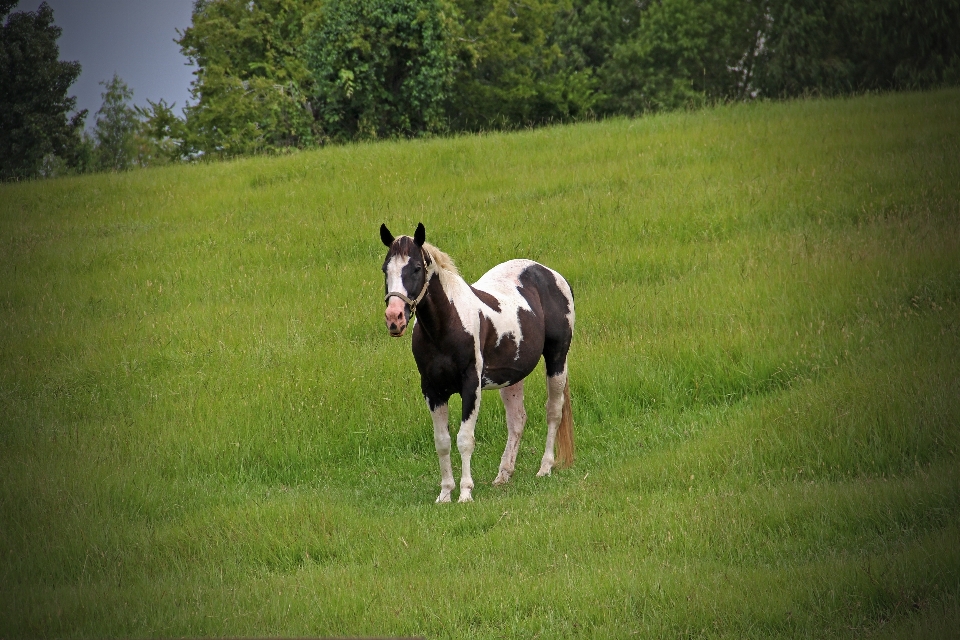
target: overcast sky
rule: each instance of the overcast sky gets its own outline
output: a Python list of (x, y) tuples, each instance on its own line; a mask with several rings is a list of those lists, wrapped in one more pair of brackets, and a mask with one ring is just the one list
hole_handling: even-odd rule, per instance
[[(77, 109), (88, 109), (87, 126), (92, 126), (95, 113), (102, 103), (100, 82), (118, 74), (134, 92), (133, 103), (144, 106), (147, 99), (157, 102), (160, 98), (176, 105), (175, 111), (178, 115), (188, 100), (193, 67), (186, 65), (187, 61), (174, 41), (178, 33), (190, 25), (192, 0), (46, 0), (54, 12), (54, 23), (63, 30), (58, 42), (61, 60), (81, 62), (82, 73), (69, 90), (69, 95), (77, 96)], [(11, 11), (34, 11), (41, 4), (41, 0), (23, 0)]]

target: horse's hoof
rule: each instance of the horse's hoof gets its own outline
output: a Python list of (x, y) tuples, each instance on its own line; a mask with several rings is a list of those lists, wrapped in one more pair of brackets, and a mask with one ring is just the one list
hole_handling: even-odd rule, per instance
[(436, 503), (451, 503), (451, 497), (449, 492), (441, 492), (441, 493), (436, 500)]
[(457, 502), (462, 503), (474, 502), (471, 494), (469, 491), (465, 492), (462, 491)]
[(550, 476), (551, 474), (552, 469), (549, 467), (543, 468), (543, 467), (537, 472), (536, 476), (539, 477)]
[(493, 479), (492, 486), (500, 486), (504, 485), (508, 483), (511, 476), (502, 470), (494, 480)]

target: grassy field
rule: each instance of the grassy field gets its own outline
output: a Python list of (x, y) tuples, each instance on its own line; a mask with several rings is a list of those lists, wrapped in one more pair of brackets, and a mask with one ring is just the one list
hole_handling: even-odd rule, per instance
[[(0, 186), (0, 637), (415, 635), (442, 638), (545, 637), (957, 637), (960, 620), (960, 89), (939, 92), (749, 105), (498, 135), (330, 148), (288, 156)], [(570, 363), (577, 455), (575, 467), (535, 479), (545, 434), (543, 366), (527, 382), (528, 427), (512, 483), (491, 488), (507, 433), (498, 394), (484, 393), (473, 464), (475, 504), (434, 505), (440, 474), (408, 339), (388, 339), (383, 323), (380, 223), (407, 234), (422, 220), (429, 240), (452, 255), (470, 282), (501, 260), (534, 258), (564, 273), (577, 294), (577, 328)]]

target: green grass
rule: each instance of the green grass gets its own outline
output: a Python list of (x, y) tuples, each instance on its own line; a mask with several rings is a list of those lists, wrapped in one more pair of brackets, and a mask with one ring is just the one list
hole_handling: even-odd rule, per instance
[[(331, 148), (288, 156), (0, 186), (0, 637), (415, 635), (434, 637), (950, 637), (960, 624), (960, 90), (750, 105), (497, 135)], [(484, 394), (474, 456), (475, 504), (434, 505), (440, 474), (408, 339), (388, 339), (383, 324), (380, 223), (406, 234), (422, 219), (429, 239), (452, 255), (471, 282), (496, 263), (522, 255), (563, 272), (577, 293), (577, 326), (570, 366), (578, 460), (573, 468), (535, 479), (545, 431), (542, 367), (526, 386), (529, 423), (512, 484), (491, 488), (506, 436), (498, 394)]]

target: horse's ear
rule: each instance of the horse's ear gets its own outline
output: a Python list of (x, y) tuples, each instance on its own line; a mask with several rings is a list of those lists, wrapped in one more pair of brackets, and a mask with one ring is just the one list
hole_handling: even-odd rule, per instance
[(395, 239), (384, 223), (380, 228), (380, 236), (383, 243), (386, 247), (391, 247)]
[(425, 230), (424, 226), (421, 221), (418, 225), (416, 230), (414, 234), (414, 242), (418, 247), (422, 247), (425, 241)]

